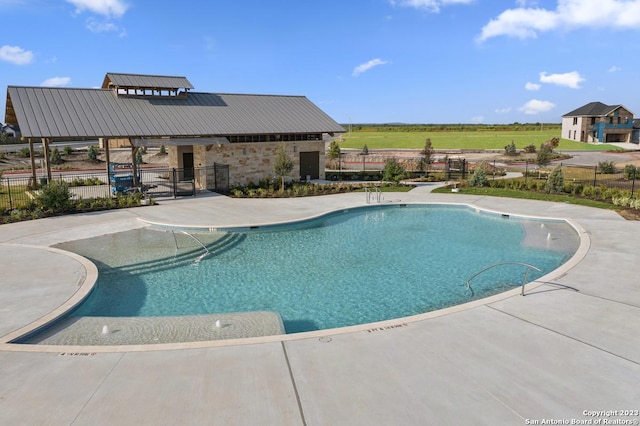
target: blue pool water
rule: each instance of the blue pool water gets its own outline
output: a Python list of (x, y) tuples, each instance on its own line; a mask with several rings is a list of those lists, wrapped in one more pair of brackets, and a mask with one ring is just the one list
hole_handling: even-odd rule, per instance
[(544, 272), (531, 271), (530, 281), (560, 266), (575, 252), (579, 241), (576, 234), (566, 222), (542, 222), (487, 213), (460, 206), (409, 206), (362, 207), (291, 226), (281, 226), (236, 232), (201, 233), (143, 229), (65, 244), (60, 247), (86, 256), (98, 264), (99, 276), (96, 289), (72, 316), (168, 316), (257, 311), (274, 311), (281, 314), (287, 333), (340, 327), (414, 315), (466, 302), (501, 292), (521, 284), (526, 269), (521, 266), (505, 266), (489, 270), (473, 280), (473, 295), (464, 282), (479, 270), (498, 262), (517, 261), (532, 264)]

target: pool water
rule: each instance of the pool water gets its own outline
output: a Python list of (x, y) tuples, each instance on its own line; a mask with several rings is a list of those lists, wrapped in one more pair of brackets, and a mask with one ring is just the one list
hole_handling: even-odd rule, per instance
[(98, 265), (99, 277), (95, 291), (70, 315), (112, 317), (193, 315), (273, 310), (281, 315), (287, 333), (334, 328), (409, 316), (443, 308), (505, 291), (522, 283), (526, 267), (507, 265), (489, 270), (473, 280), (473, 293), (464, 284), (472, 275), (495, 263), (511, 261), (525, 262), (540, 268), (542, 272), (530, 271), (529, 282), (563, 264), (577, 250), (578, 238), (573, 228), (563, 221), (538, 221), (487, 213), (466, 207), (439, 205), (411, 205), (359, 208), (333, 213), (318, 219), (289, 226), (278, 226), (232, 232), (209, 232), (203, 233), (147, 229), (131, 231), (63, 244), (58, 247), (86, 256)]

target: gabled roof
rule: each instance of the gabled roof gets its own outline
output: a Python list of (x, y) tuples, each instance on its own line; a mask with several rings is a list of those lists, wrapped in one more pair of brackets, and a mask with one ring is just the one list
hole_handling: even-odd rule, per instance
[(605, 116), (619, 108), (624, 107), (621, 105), (606, 105), (600, 102), (591, 102), (562, 116), (564, 117), (587, 116)]
[(103, 89), (114, 87), (127, 88), (144, 88), (167, 89), (193, 89), (193, 87), (186, 77), (178, 76), (162, 76), (150, 75), (130, 74), (116, 73), (108, 72), (104, 78), (102, 86)]
[(346, 130), (304, 96), (289, 96), (225, 94), (190, 92), (187, 98), (119, 96), (112, 89), (91, 89), (9, 86), (7, 90), (7, 96), (5, 121), (9, 124), (19, 124), (23, 137), (70, 138), (127, 137), (184, 137), (253, 134), (306, 133), (342, 133)]

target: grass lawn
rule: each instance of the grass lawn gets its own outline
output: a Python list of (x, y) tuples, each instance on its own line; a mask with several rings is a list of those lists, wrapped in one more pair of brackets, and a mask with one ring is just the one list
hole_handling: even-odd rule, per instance
[[(502, 149), (513, 141), (519, 150), (531, 144), (539, 148), (540, 144), (555, 137), (560, 137), (560, 130), (528, 131), (486, 131), (412, 132), (371, 131), (355, 131), (343, 135), (343, 141), (339, 142), (340, 148), (351, 148), (360, 149), (366, 144), (369, 149), (422, 149), (427, 138), (431, 139), (434, 149)], [(618, 149), (605, 144), (595, 145), (562, 139), (557, 150), (577, 150), (614, 151)]]
[[(468, 187), (460, 189), (459, 193), (471, 195), (481, 195), (534, 200), (556, 202), (613, 210), (623, 210), (623, 208), (607, 202), (588, 199), (566, 194), (552, 194), (529, 191), (498, 188), (480, 187)], [(433, 190), (434, 193), (451, 193), (451, 188), (438, 188)]]

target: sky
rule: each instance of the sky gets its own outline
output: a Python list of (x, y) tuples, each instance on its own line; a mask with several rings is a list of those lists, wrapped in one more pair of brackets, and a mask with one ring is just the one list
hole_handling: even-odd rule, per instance
[(4, 92), (0, 104), (4, 113), (7, 85), (99, 88), (107, 72), (186, 76), (198, 92), (304, 95), (339, 123), (408, 123), (433, 124), (456, 123), (500, 124), (505, 123), (560, 123), (561, 116), (591, 101), (624, 106), (640, 117), (640, 0), (193, 0), (184, 2), (143, 0), (0, 0), (0, 87)]

